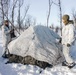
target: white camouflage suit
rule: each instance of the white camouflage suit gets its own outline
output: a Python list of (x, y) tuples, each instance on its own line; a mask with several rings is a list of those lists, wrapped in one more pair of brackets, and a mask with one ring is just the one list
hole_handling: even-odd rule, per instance
[(3, 44), (3, 54), (6, 50), (7, 53), (8, 48), (7, 47), (9, 43), (11, 40), (11, 34), (10, 36), (11, 27), (9, 25), (9, 29), (7, 26), (3, 25), (2, 28), (2, 32)]
[[(70, 55), (70, 49), (73, 44), (74, 40), (75, 42), (74, 32), (75, 30), (73, 24), (69, 24), (65, 26), (64, 26), (62, 30), (62, 40), (63, 48), (63, 52), (66, 62), (69, 63), (69, 64), (74, 62)], [(67, 43), (68, 44), (72, 45), (69, 47), (67, 47)]]

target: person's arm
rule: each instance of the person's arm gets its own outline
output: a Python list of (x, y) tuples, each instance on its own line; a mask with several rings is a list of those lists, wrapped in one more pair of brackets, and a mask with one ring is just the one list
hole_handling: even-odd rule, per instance
[(69, 32), (68, 36), (69, 34), (68, 39), (68, 45), (69, 47), (74, 40), (74, 28), (73, 24), (70, 28), (69, 26)]
[(6, 35), (10, 33), (11, 30), (8, 29), (8, 31), (3, 25), (2, 29), (3, 33), (7, 34)]
[(60, 38), (59, 41), (60, 44), (62, 42), (62, 38)]

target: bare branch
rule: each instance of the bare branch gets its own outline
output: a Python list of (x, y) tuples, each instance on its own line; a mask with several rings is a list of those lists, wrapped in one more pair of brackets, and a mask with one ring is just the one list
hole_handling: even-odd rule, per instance
[(52, 3), (55, 4), (57, 6), (58, 6), (60, 5), (54, 2)]
[(60, 23), (61, 33), (61, 37), (62, 35), (62, 11), (61, 4), (61, 0), (58, 0), (59, 10), (60, 14), (59, 12), (60, 18)]
[(14, 3), (14, 0), (13, 0), (13, 4), (12, 13), (12, 22), (14, 25), (14, 11), (16, 7), (17, 1), (19, 0), (16, 0)]
[(49, 19), (50, 15), (51, 7), (53, 3), (53, 1), (51, 0), (52, 1), (49, 0), (49, 10), (47, 18), (47, 26), (48, 28)]
[(13, 2), (13, 9), (14, 9), (18, 0), (15, 0), (17, 1)]
[(29, 4), (25, 10), (25, 14), (22, 20), (22, 22), (23, 22), (28, 12), (30, 6), (29, 7)]
[(72, 15), (74, 20), (75, 29), (76, 27), (76, 10), (74, 8), (72, 11)]

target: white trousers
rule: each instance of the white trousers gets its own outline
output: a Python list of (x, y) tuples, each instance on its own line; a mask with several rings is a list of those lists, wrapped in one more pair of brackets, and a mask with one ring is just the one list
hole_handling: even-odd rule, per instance
[(2, 54), (7, 53), (8, 53), (8, 49), (7, 46), (3, 46), (3, 50)]
[(9, 53), (8, 46), (9, 43), (7, 43), (3, 46), (3, 50), (2, 54), (6, 53), (7, 55)]
[(63, 45), (63, 54), (65, 59), (68, 64), (69, 62), (69, 64), (74, 62), (71, 56), (70, 55), (70, 48), (72, 47), (67, 47), (67, 45)]

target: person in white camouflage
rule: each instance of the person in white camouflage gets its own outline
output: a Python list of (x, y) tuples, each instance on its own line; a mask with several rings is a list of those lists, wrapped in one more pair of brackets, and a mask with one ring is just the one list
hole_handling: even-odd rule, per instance
[(75, 62), (74, 61), (70, 55), (70, 51), (71, 47), (73, 44), (75, 40), (75, 34), (74, 36), (75, 29), (74, 28), (73, 21), (71, 20), (69, 20), (69, 15), (64, 15), (62, 18), (62, 20), (64, 24), (64, 26), (62, 30), (62, 42), (63, 48), (63, 52), (65, 59), (66, 63), (65, 61), (62, 65), (65, 66), (69, 66), (67, 67), (71, 68), (75, 66)]
[(11, 40), (11, 34), (12, 30), (10, 25), (9, 27), (9, 21), (7, 20), (5, 20), (3, 26), (2, 27), (2, 31), (3, 43), (3, 53), (2, 57), (6, 57), (6, 53), (8, 53), (8, 48), (7, 47), (9, 43)]

